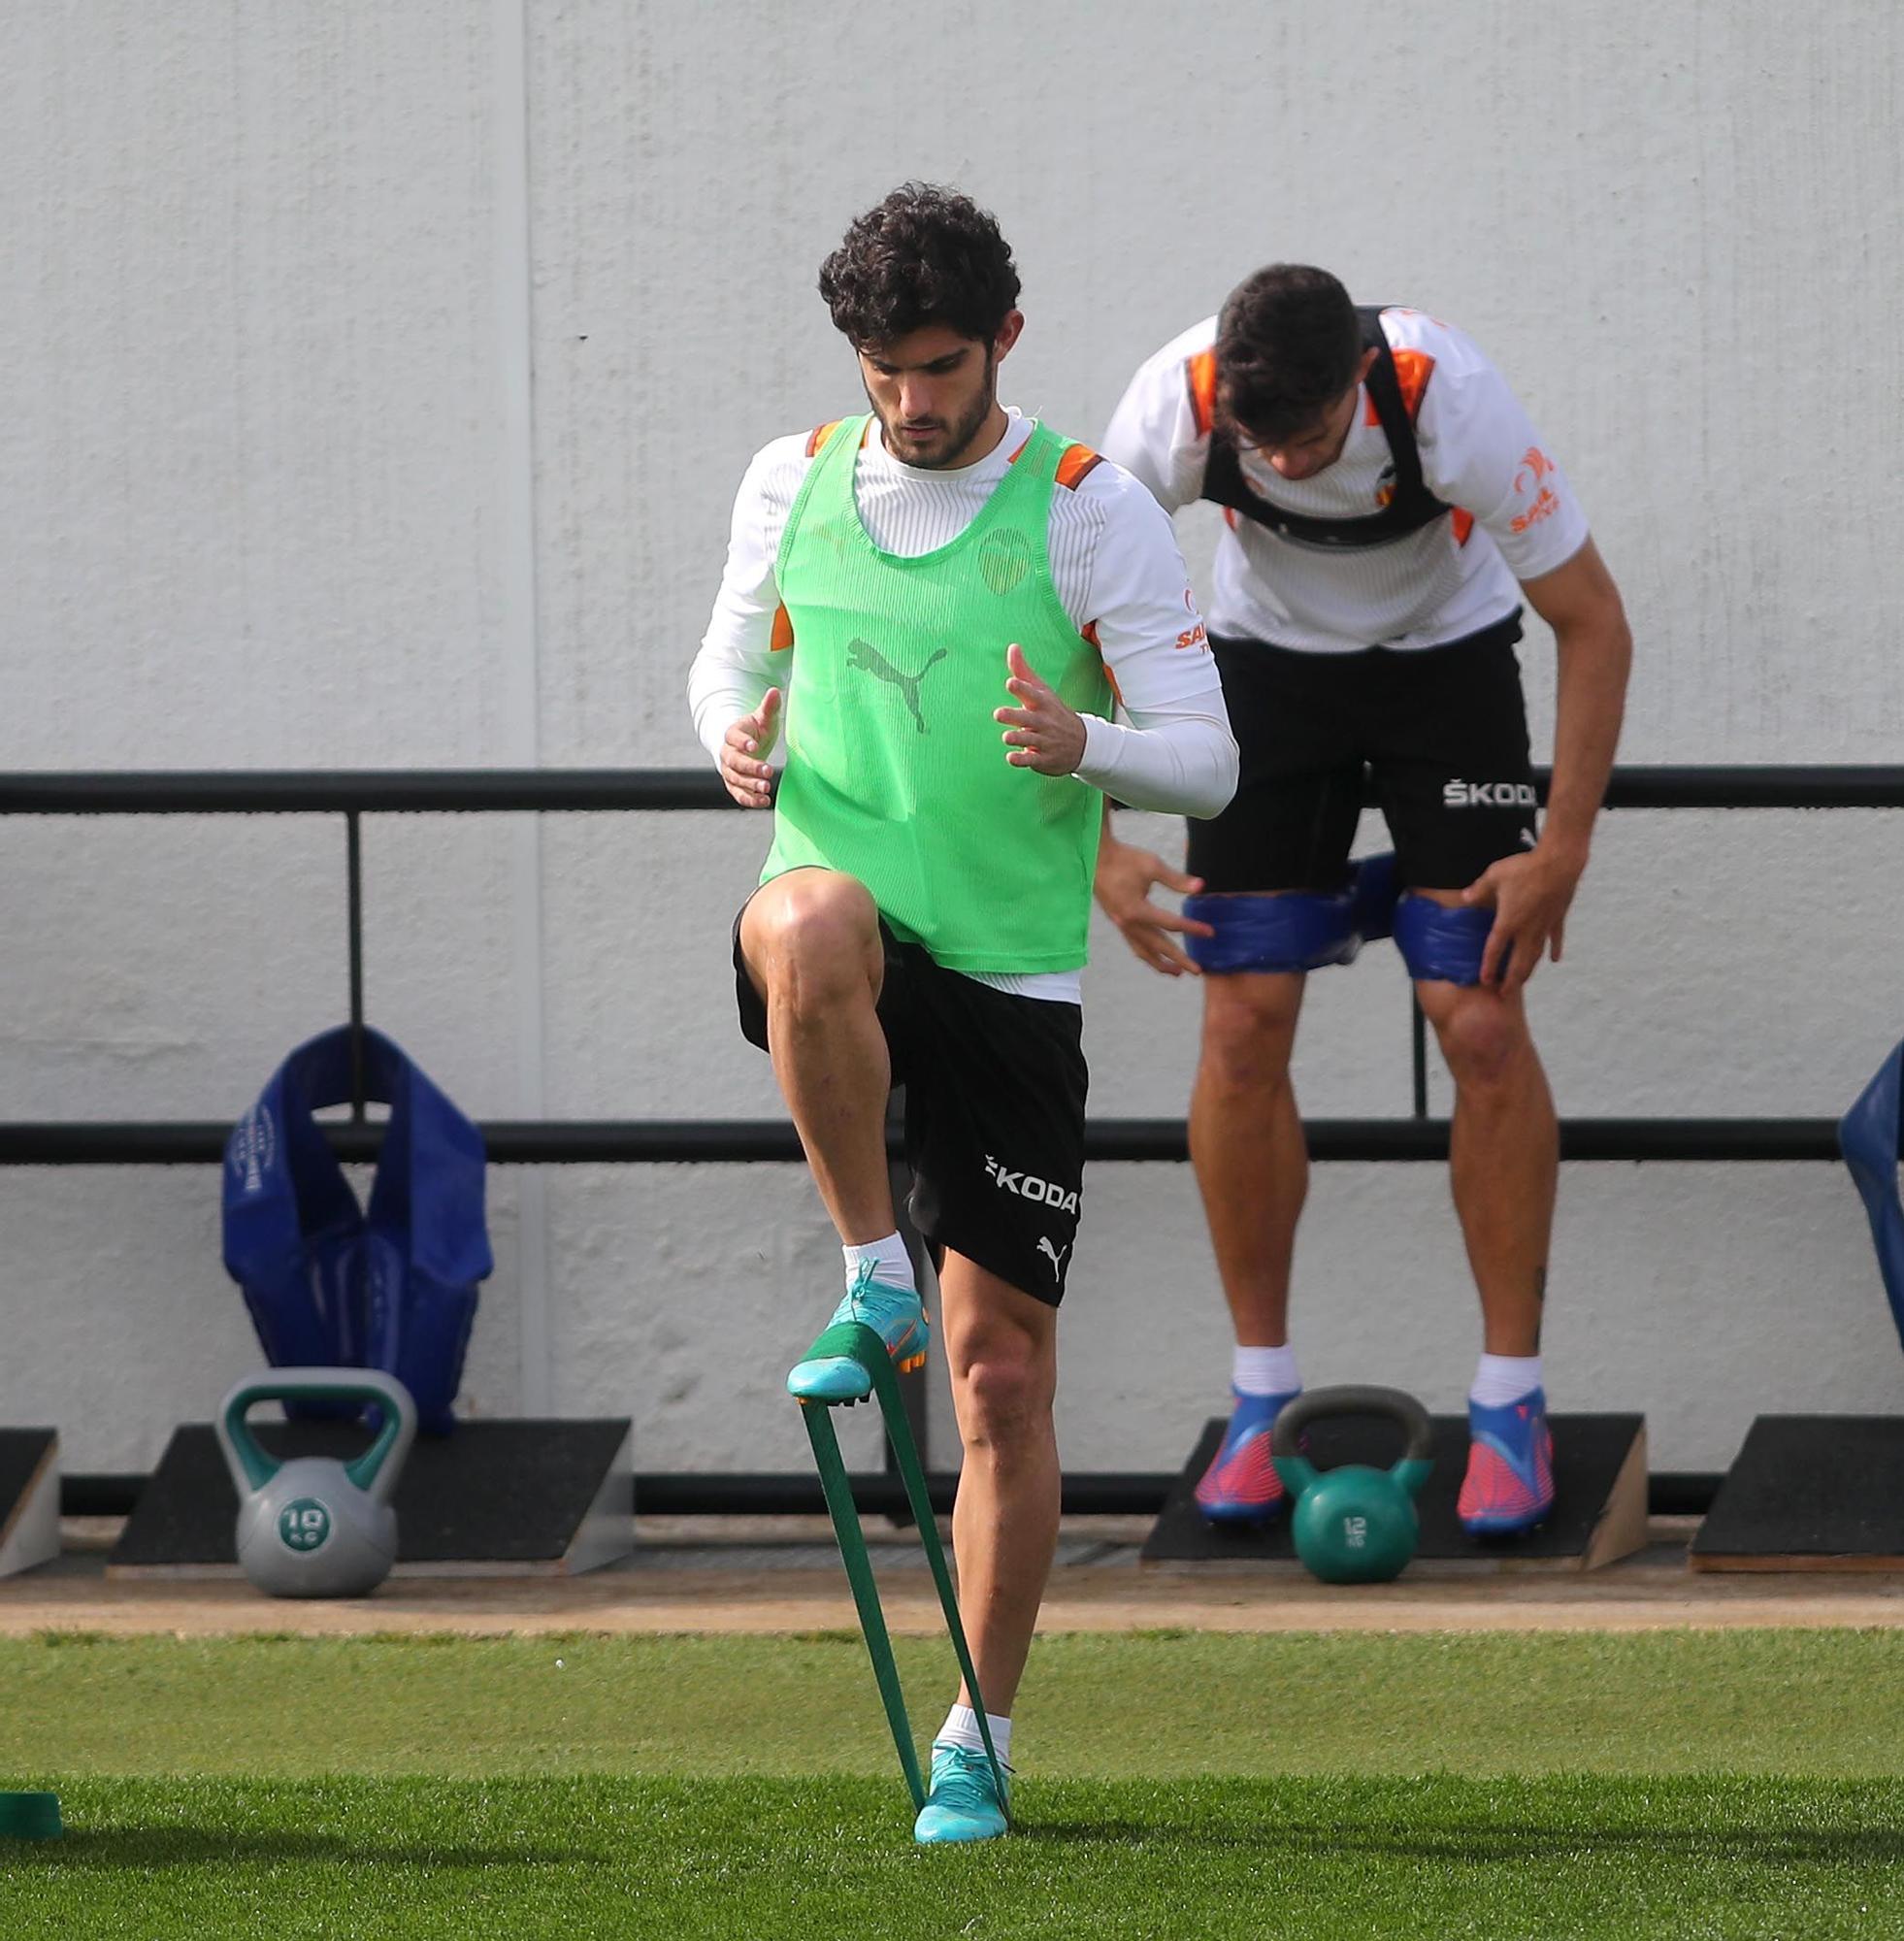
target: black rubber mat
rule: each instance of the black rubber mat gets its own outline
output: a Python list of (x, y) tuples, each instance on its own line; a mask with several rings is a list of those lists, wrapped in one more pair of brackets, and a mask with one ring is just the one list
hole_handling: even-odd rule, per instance
[[(396, 1489), (400, 1563), (548, 1563), (565, 1557), (631, 1429), (628, 1420), (520, 1420), (463, 1423), (447, 1438), (416, 1437)], [(179, 1427), (109, 1560), (109, 1569), (235, 1563), (237, 1497), (211, 1425)], [(369, 1446), (370, 1433), (358, 1425), (253, 1422), (253, 1433), (269, 1454), (280, 1460), (309, 1455), (349, 1461)]]
[[(1468, 1439), (1465, 1416), (1433, 1418), (1432, 1473), (1417, 1500), (1423, 1531), (1416, 1555), (1422, 1559), (1501, 1563), (1511, 1560), (1583, 1557), (1645, 1419), (1637, 1414), (1581, 1414), (1554, 1416), (1556, 1505), (1546, 1525), (1521, 1537), (1485, 1539), (1467, 1535), (1456, 1518), (1456, 1503), (1467, 1457)], [(1210, 1525), (1195, 1503), (1193, 1490), (1215, 1452), (1228, 1422), (1213, 1417), (1206, 1425), (1141, 1552), (1143, 1562), (1295, 1561), (1286, 1512), (1264, 1529)], [(1387, 1466), (1401, 1455), (1401, 1431), (1384, 1418), (1346, 1415), (1316, 1422), (1308, 1431), (1308, 1456), (1324, 1470), (1348, 1462)]]
[(1715, 1567), (1716, 1559), (1792, 1560), (1796, 1568), (1809, 1560), (1833, 1559), (1904, 1563), (1904, 1416), (1760, 1416), (1755, 1422), (1691, 1548), (1694, 1566)]

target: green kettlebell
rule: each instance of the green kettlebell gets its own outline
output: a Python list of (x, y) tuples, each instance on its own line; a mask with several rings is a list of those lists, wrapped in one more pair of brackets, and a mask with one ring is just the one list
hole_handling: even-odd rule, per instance
[[(1291, 1531), (1298, 1559), (1322, 1581), (1341, 1584), (1382, 1582), (1396, 1577), (1413, 1556), (1420, 1532), (1415, 1498), (1431, 1470), (1431, 1420), (1420, 1401), (1400, 1391), (1378, 1387), (1343, 1386), (1303, 1393), (1282, 1409), (1270, 1438), (1273, 1465), (1295, 1501)], [(1404, 1429), (1404, 1456), (1386, 1471), (1366, 1464), (1346, 1464), (1322, 1472), (1297, 1450), (1301, 1431), (1321, 1417), (1368, 1413), (1392, 1418)]]
[[(240, 1500), (235, 1542), (240, 1563), (254, 1586), (268, 1595), (290, 1597), (343, 1597), (368, 1595), (388, 1575), (397, 1555), (397, 1517), (390, 1500), (416, 1430), (415, 1406), (405, 1385), (381, 1371), (346, 1367), (271, 1369), (238, 1383), (222, 1401), (214, 1426)], [(368, 1450), (349, 1463), (313, 1456), (280, 1463), (262, 1450), (245, 1418), (255, 1403), (288, 1398), (375, 1402), (382, 1412), (381, 1427)]]

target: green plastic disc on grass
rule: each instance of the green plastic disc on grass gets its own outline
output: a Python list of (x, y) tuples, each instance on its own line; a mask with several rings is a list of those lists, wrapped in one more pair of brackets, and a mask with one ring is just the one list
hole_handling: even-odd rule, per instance
[(34, 1840), (60, 1838), (63, 1830), (57, 1794), (49, 1792), (0, 1792), (0, 1837)]

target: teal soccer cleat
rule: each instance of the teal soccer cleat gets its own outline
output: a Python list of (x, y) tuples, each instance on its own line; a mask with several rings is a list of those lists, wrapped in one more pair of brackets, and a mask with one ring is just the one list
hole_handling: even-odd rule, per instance
[(974, 1842), (998, 1837), (1007, 1832), (1008, 1788), (1001, 1797), (1002, 1774), (996, 1778), (991, 1762), (984, 1751), (937, 1744), (933, 1749), (930, 1794), (915, 1823), (914, 1839), (920, 1845)]
[[(870, 1263), (861, 1268), (853, 1284), (829, 1320), (828, 1329), (854, 1324), (867, 1326), (880, 1336), (900, 1372), (905, 1373), (925, 1364), (930, 1327), (918, 1294), (912, 1286), (897, 1287), (875, 1280)], [(813, 1353), (795, 1365), (787, 1379), (787, 1391), (801, 1401), (849, 1405), (870, 1397), (872, 1385), (867, 1369), (850, 1356)]]

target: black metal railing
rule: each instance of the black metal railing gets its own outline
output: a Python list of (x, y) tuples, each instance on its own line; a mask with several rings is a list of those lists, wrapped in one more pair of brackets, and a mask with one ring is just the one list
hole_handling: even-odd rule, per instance
[[(345, 954), (350, 1028), (364, 1029), (362, 818), (373, 814), (708, 811), (733, 807), (716, 775), (698, 770), (497, 770), (388, 772), (21, 773), (0, 775), (0, 815), (339, 814), (345, 822), (346, 893)], [(531, 1164), (794, 1161), (803, 1155), (793, 1127), (783, 1120), (491, 1121), (481, 1128), (492, 1163)], [(1610, 809), (1904, 809), (1904, 766), (1711, 767), (1624, 767), (1614, 775), (1606, 801)], [(1565, 1161), (1823, 1161), (1837, 1158), (1835, 1123), (1822, 1118), (1563, 1118), (1559, 1149)], [(0, 1122), (0, 1166), (214, 1164), (220, 1161), (229, 1126), (219, 1121)], [(1305, 1123), (1311, 1156), (1320, 1161), (1431, 1161), (1448, 1154), (1448, 1124), (1428, 1116), (1426, 1033), (1417, 1007), (1411, 1038), (1413, 1111), (1394, 1118), (1317, 1119)], [(1096, 1119), (1086, 1129), (1086, 1157), (1102, 1161), (1182, 1161), (1188, 1156), (1184, 1124), (1177, 1119)], [(1171, 1478), (1119, 1476), (1094, 1492), (1089, 1477), (1074, 1478), (1073, 1499), (1155, 1506)], [(341, 1156), (375, 1159), (382, 1132), (365, 1118), (360, 1061), (351, 1123), (325, 1127)], [(722, 1509), (746, 1506), (738, 1492), (709, 1477), (706, 1501)], [(673, 1508), (694, 1499), (689, 1478), (658, 1478)], [(787, 1478), (779, 1494), (805, 1504), (805, 1481)], [(1684, 1487), (1665, 1493), (1682, 1509), (1700, 1493)], [(776, 1496), (766, 1478), (730, 1480), (759, 1484), (754, 1499)], [(1698, 1485), (1704, 1478), (1656, 1479), (1657, 1484)], [(867, 1482), (875, 1499), (885, 1485)]]
[[(25, 773), (0, 775), (0, 814), (88, 815), (336, 813), (345, 821), (346, 892), (345, 950), (349, 1024), (360, 1032), (364, 1025), (362, 817), (389, 813), (706, 811), (733, 807), (715, 775), (702, 770), (442, 771), (434, 772)], [(798, 1138), (786, 1121), (634, 1120), (498, 1121), (482, 1126), (491, 1159), (500, 1164), (743, 1162), (799, 1159)], [(1904, 807), (1904, 767), (1631, 767), (1616, 773), (1606, 801), (1613, 809), (1806, 809)], [(1560, 1154), (1568, 1161), (1818, 1161), (1837, 1156), (1833, 1122), (1807, 1118), (1613, 1118), (1563, 1119)], [(0, 1122), (0, 1165), (205, 1164), (219, 1159), (228, 1127), (216, 1122)], [(1412, 1037), (1412, 1114), (1402, 1118), (1314, 1119), (1306, 1125), (1312, 1156), (1321, 1161), (1430, 1161), (1446, 1157), (1448, 1125), (1427, 1115), (1426, 1039), (1418, 1016)], [(1188, 1152), (1179, 1120), (1099, 1119), (1087, 1128), (1086, 1156), (1098, 1160), (1184, 1160)], [(343, 1155), (374, 1159), (381, 1133), (365, 1122), (360, 1083), (350, 1124), (327, 1129)]]

